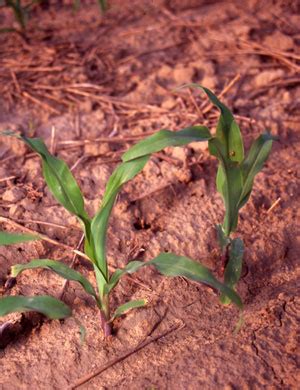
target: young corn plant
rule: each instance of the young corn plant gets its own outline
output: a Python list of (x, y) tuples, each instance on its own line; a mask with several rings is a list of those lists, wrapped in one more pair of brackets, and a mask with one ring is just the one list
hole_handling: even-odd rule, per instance
[[(124, 184), (135, 177), (144, 167), (153, 152), (157, 152), (168, 146), (182, 146), (192, 142), (209, 140), (212, 136), (205, 126), (193, 126), (177, 132), (162, 130), (137, 145), (124, 155), (123, 161), (114, 171), (108, 181), (99, 211), (91, 218), (87, 213), (84, 206), (84, 200), (79, 187), (71, 172), (65, 162), (50, 154), (42, 139), (17, 136), (41, 157), (44, 178), (55, 199), (79, 220), (85, 236), (84, 249), (85, 253), (92, 263), (94, 268), (97, 286), (96, 291), (92, 285), (83, 275), (60, 262), (48, 259), (39, 259), (33, 260), (26, 264), (19, 264), (12, 267), (12, 277), (16, 277), (22, 272), (29, 269), (40, 268), (49, 269), (66, 279), (79, 282), (88, 294), (93, 297), (99, 309), (101, 324), (105, 337), (112, 334), (112, 321), (130, 309), (146, 305), (146, 300), (136, 300), (130, 301), (120, 306), (112, 313), (109, 302), (111, 293), (123, 275), (133, 273), (145, 266), (153, 266), (162, 274), (166, 276), (181, 276), (210, 286), (225, 295), (241, 309), (242, 305), (240, 297), (229, 287), (218, 281), (208, 269), (199, 263), (188, 258), (170, 253), (162, 253), (148, 262), (136, 261), (131, 261), (122, 269), (118, 269), (110, 275), (106, 255), (106, 240), (109, 218), (118, 194)], [(137, 148), (139, 156), (135, 156)]]
[[(240, 130), (230, 110), (208, 89), (196, 84), (188, 84), (181, 87), (197, 88), (205, 92), (211, 103), (217, 107), (220, 111), (220, 115), (217, 126), (216, 134), (208, 139), (209, 152), (219, 160), (219, 164), (216, 179), (217, 190), (222, 196), (225, 206), (225, 215), (223, 224), (216, 226), (218, 238), (222, 253), (222, 265), (224, 276), (224, 283), (231, 288), (235, 287), (240, 278), (244, 251), (244, 246), (243, 241), (239, 238), (232, 238), (232, 234), (237, 228), (239, 211), (248, 201), (252, 190), (255, 176), (260, 172), (270, 153), (272, 147), (272, 143), (275, 137), (268, 133), (261, 134), (253, 143), (246, 157), (244, 154), (244, 146)], [(128, 163), (131, 159), (143, 157), (152, 143), (152, 137), (141, 141), (124, 154), (123, 161)], [(230, 298), (222, 293), (221, 298), (222, 303), (226, 304), (230, 303)]]

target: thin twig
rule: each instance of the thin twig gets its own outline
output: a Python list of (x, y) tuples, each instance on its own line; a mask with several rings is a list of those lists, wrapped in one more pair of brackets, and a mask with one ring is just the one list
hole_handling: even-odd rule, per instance
[[(21, 219), (9, 219), (12, 221), (18, 223), (29, 223), (43, 225), (52, 227), (60, 229), (70, 229), (70, 228), (82, 231), (82, 229), (81, 228), (74, 225), (70, 226), (67, 226), (51, 222), (41, 221), (42, 220), (28, 219), (25, 220)], [(23, 228), (23, 225), (19, 225), (22, 226)]]
[(267, 211), (268, 214), (280, 203), (281, 199), (281, 197), (279, 197), (271, 206)]
[(150, 132), (146, 132), (142, 134), (128, 136), (126, 137), (99, 137), (95, 139), (75, 140), (71, 140), (59, 141), (58, 146), (72, 145), (73, 146), (83, 146), (88, 144), (92, 144), (100, 142), (115, 143), (121, 143), (132, 142), (136, 141), (141, 138), (151, 135), (155, 133), (156, 132), (152, 131)]
[(5, 182), (9, 180), (11, 180), (17, 178), (17, 176), (7, 176), (9, 177), (2, 178), (0, 179), (0, 183)]
[(152, 343), (157, 341), (176, 331), (183, 329), (186, 325), (183, 323), (174, 326), (170, 328), (161, 334), (153, 337), (148, 337), (145, 341), (141, 343), (136, 347), (109, 362), (94, 372), (83, 377), (77, 381), (67, 389), (73, 390), (88, 382), (108, 369), (126, 359), (132, 355), (138, 352)]
[(32, 229), (25, 227), (22, 225), (8, 218), (1, 216), (0, 217), (0, 222), (7, 223), (14, 227), (22, 230), (26, 232), (34, 235), (38, 235), (41, 239), (54, 245), (60, 247), (77, 254), (79, 256), (85, 259), (90, 261), (89, 257), (82, 252), (78, 251), (79, 250), (74, 249), (70, 246), (52, 239), (47, 236)]
[(56, 114), (59, 115), (60, 113), (60, 112), (52, 107), (46, 103), (39, 100), (28, 93), (27, 92), (23, 92), (22, 95), (23, 96), (28, 99), (32, 101), (34, 103), (42, 107), (47, 110), (51, 111), (51, 112)]
[[(238, 73), (230, 82), (226, 85), (218, 96), (219, 99), (221, 99), (234, 85), (241, 77), (241, 74)], [(203, 114), (207, 114), (214, 106), (211, 102), (207, 107), (202, 109)]]
[(56, 132), (56, 128), (57, 127), (53, 126), (51, 128), (51, 134), (50, 151), (53, 156), (55, 153), (55, 148), (56, 144), (55, 140)]

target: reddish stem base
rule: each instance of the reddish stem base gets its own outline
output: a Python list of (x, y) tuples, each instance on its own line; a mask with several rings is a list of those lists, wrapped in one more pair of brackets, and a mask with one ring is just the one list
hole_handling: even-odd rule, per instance
[(104, 313), (105, 312), (100, 311), (101, 326), (103, 331), (104, 335), (105, 338), (111, 336), (112, 334), (112, 326), (110, 322), (108, 322)]

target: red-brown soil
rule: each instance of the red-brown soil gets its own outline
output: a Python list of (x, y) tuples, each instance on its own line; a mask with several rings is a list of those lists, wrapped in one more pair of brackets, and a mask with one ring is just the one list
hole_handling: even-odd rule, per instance
[[(201, 83), (219, 94), (223, 91), (223, 100), (233, 110), (245, 138), (246, 147), (266, 128), (278, 137), (269, 160), (257, 178), (250, 202), (242, 209), (237, 233), (246, 245), (245, 264), (238, 290), (245, 304), (244, 325), (238, 333), (233, 332), (240, 315), (234, 307), (222, 307), (213, 291), (180, 278), (166, 279), (150, 268), (136, 274), (133, 279), (124, 278), (112, 295), (113, 308), (131, 298), (146, 297), (149, 301), (148, 307), (130, 312), (115, 323), (115, 338), (105, 341), (101, 333), (99, 315), (92, 301), (76, 283), (70, 283), (64, 298), (87, 329), (86, 341), (81, 345), (78, 326), (72, 318), (62, 321), (47, 321), (31, 314), (10, 316), (0, 320), (0, 325), (10, 320), (11, 328), (2, 332), (0, 389), (67, 389), (79, 380), (136, 347), (148, 337), (163, 336), (86, 382), (81, 389), (296, 389), (299, 385), (297, 343), (297, 319), (299, 315), (299, 207), (298, 203), (300, 93), (300, 18), (298, 1), (117, 1), (110, 1), (111, 9), (102, 17), (93, 2), (82, 3), (80, 11), (73, 13), (71, 5), (51, 4), (49, 10), (34, 6), (25, 37), (13, 33), (0, 36), (0, 72), (1, 100), (0, 127), (44, 138), (48, 146), (52, 145), (57, 155), (67, 161), (81, 187), (91, 214), (97, 210), (107, 180), (124, 150), (133, 143), (128, 141), (113, 142), (115, 137), (122, 138), (157, 131), (163, 127), (175, 130), (197, 123), (203, 123), (214, 129), (218, 115), (201, 93), (171, 92), (176, 86), (189, 82)], [(214, 225), (223, 221), (224, 207), (215, 187), (216, 160), (209, 156), (206, 144), (193, 144), (185, 148), (169, 149), (153, 157), (141, 174), (124, 188), (113, 212), (108, 235), (109, 264), (119, 267), (136, 258), (147, 260), (162, 251), (171, 251), (199, 260), (218, 274), (220, 263)], [(78, 222), (56, 203), (44, 183), (39, 159), (17, 140), (1, 137), (0, 152), (0, 209), (2, 230), (22, 231), (11, 224), (11, 220), (74, 248), (81, 237)], [(6, 247), (0, 250), (0, 285), (2, 293), (11, 265), (35, 258), (52, 258), (71, 264), (72, 252), (44, 241)], [(58, 296), (64, 281), (50, 272), (37, 270), (23, 273), (9, 294), (48, 294)], [(94, 282), (93, 273), (86, 263), (78, 259), (76, 267)], [(11, 13), (1, 10), (0, 24), (14, 23)], [(106, 142), (68, 143), (63, 141), (93, 140), (105, 136)]]

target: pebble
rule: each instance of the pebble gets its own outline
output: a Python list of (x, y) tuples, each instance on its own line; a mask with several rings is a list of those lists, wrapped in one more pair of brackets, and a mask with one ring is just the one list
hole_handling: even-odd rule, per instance
[(285, 51), (292, 50), (294, 47), (294, 43), (293, 39), (289, 36), (284, 34), (277, 30), (273, 33), (265, 38), (264, 43), (267, 46), (274, 49), (279, 50)]
[(21, 188), (15, 187), (5, 191), (2, 196), (3, 201), (14, 203), (19, 201), (24, 198), (25, 198), (26, 194), (24, 190)]
[(257, 87), (262, 87), (266, 86), (272, 82), (273, 81), (282, 78), (285, 74), (284, 70), (280, 69), (276, 69), (278, 70), (266, 70), (257, 74), (255, 78), (254, 79), (254, 83), (256, 86)]

